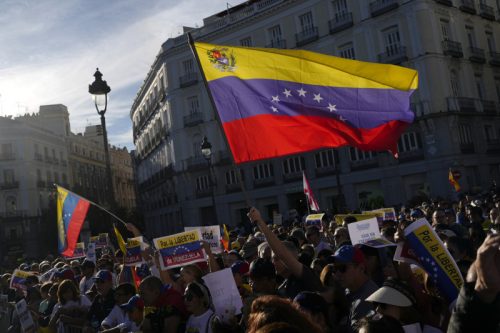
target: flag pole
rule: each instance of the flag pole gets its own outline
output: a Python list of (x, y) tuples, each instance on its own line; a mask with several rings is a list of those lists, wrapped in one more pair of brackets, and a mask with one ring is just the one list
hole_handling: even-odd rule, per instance
[(194, 45), (194, 40), (190, 32), (187, 32), (188, 42), (190, 48), (193, 54), (199, 69), (206, 89), (213, 109), (220, 127), (222, 129), (223, 137), (227, 147), (230, 152), (232, 163), (237, 175), (240, 186), (247, 206), (251, 207), (252, 205), (247, 192), (245, 188), (240, 169), (235, 162), (227, 137), (223, 128), (221, 119), (216, 107), (213, 96), (210, 89), (209, 89), (207, 80), (200, 61), (198, 54)]

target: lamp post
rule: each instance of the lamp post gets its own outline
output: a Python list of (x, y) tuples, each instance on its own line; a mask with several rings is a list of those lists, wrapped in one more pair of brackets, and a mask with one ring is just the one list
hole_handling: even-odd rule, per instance
[(102, 81), (102, 74), (97, 67), (95, 74), (94, 75), (95, 79), (93, 83), (89, 87), (89, 92), (92, 96), (97, 112), (100, 116), (103, 135), (104, 148), (105, 154), (106, 174), (109, 191), (109, 203), (112, 208), (115, 208), (115, 200), (113, 184), (110, 161), (106, 125), (105, 119), (105, 115), (107, 108), (107, 104), (108, 100), (107, 95), (112, 89), (107, 85), (106, 81)]
[(215, 223), (218, 224), (218, 220), (216, 207), (215, 200), (215, 183), (212, 177), (212, 146), (210, 142), (208, 140), (206, 136), (205, 136), (201, 145), (201, 152), (203, 156), (206, 160), (208, 164), (209, 174), (209, 182), (211, 189), (212, 204), (213, 206), (214, 211)]

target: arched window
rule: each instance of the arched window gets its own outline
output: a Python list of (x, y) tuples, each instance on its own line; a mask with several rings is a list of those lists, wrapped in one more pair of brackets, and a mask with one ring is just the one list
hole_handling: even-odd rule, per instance
[(455, 70), (451, 70), (450, 75), (450, 81), (452, 94), (455, 98), (456, 97), (460, 96), (460, 87), (458, 75), (456, 71)]

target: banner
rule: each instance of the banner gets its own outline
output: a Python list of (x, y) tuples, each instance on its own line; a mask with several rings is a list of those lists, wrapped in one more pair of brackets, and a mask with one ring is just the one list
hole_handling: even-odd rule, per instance
[(73, 253), (73, 256), (67, 259), (76, 259), (83, 258), (86, 256), (85, 251), (85, 243), (81, 242), (80, 243), (76, 243), (75, 249)]
[(20, 289), (25, 290), (27, 289), (25, 283), (27, 277), (33, 275), (33, 273), (26, 271), (16, 269), (12, 274), (10, 286), (11, 289)]
[(383, 215), (383, 220), (390, 220), (397, 221), (395, 209), (391, 207), (392, 208), (382, 208), (369, 211), (364, 211), (361, 213), (365, 214), (382, 213)]
[(343, 219), (348, 216), (352, 216), (355, 217), (358, 222), (361, 221), (374, 218), (381, 219), (383, 218), (383, 213), (371, 213), (369, 214), (341, 214), (335, 215), (335, 220), (337, 225), (342, 225), (343, 223)]
[(101, 233), (97, 236), (91, 236), (90, 238), (90, 242), (94, 243), (96, 249), (100, 249), (108, 246), (108, 233)]
[(315, 226), (322, 230), (322, 225), (321, 221), (325, 214), (324, 213), (322, 214), (311, 214), (307, 216), (305, 222), (306, 226)]
[(15, 309), (18, 315), (22, 330), (25, 333), (32, 333), (36, 332), (36, 327), (30, 312), (28, 309), (26, 301), (23, 299), (16, 303), (15, 305)]
[(210, 246), (212, 253), (222, 253), (221, 242), (221, 237), (220, 228), (218, 224), (213, 226), (209, 226), (189, 227), (184, 227), (185, 231), (199, 230), (201, 234), (203, 240), (207, 242)]
[(139, 266), (145, 263), (141, 254), (142, 250), (144, 249), (143, 242), (143, 236), (131, 238), (127, 238), (126, 249), (126, 255), (124, 259), (124, 264), (127, 266)]
[(412, 248), (420, 263), (427, 273), (432, 281), (447, 299), (451, 304), (458, 296), (459, 291), (463, 283), (463, 279), (459, 270), (453, 258), (445, 247), (443, 243), (426, 219), (419, 219), (408, 226), (404, 231), (408, 244)]
[(88, 245), (87, 253), (86, 256), (86, 260), (92, 261), (92, 262), (96, 263), (96, 255), (95, 250), (96, 248), (95, 243), (91, 242)]
[(365, 245), (376, 248), (391, 246), (397, 245), (383, 238), (380, 233), (378, 222), (377, 218), (370, 218), (372, 219), (365, 220), (358, 222), (348, 224), (348, 230), (352, 245), (360, 244)]
[(202, 238), (199, 230), (194, 230), (192, 231), (180, 233), (169, 236), (160, 237), (153, 240), (156, 248), (160, 253), (161, 257), (160, 264), (162, 270), (178, 267), (197, 262), (206, 261), (206, 255), (201, 243)]
[(243, 306), (242, 300), (234, 279), (232, 272), (230, 268), (228, 268), (212, 273), (210, 273), (202, 277), (211, 294), (216, 314), (218, 315), (223, 322), (232, 316), (240, 314)]

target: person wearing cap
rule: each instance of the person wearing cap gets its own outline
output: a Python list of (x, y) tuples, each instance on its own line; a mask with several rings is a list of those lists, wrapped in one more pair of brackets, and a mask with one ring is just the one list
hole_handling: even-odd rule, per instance
[(248, 274), (249, 270), (249, 264), (245, 261), (237, 261), (231, 265), (231, 270), (237, 287), (241, 297), (244, 298), (251, 294), (251, 287), (247, 284), (245, 280)]
[(85, 259), (81, 265), (82, 273), (82, 277), (79, 284), (80, 293), (85, 294), (91, 289), (94, 284), (94, 282), (92, 278), (94, 274), (95, 268), (95, 263), (89, 260)]
[(305, 291), (298, 294), (294, 299), (294, 303), (298, 304), (301, 310), (302, 310), (310, 315), (313, 321), (323, 328), (324, 333), (332, 332), (328, 319), (328, 305), (324, 298), (320, 294), (307, 291)]
[(118, 326), (129, 321), (126, 315), (126, 311), (124, 311), (121, 305), (126, 303), (135, 295), (136, 291), (134, 285), (127, 283), (121, 283), (115, 290), (114, 295), (115, 301), (115, 305), (109, 314), (104, 319), (101, 323), (101, 329), (108, 330)]
[[(119, 306), (125, 315), (124, 321), (116, 327), (119, 331), (117, 332), (123, 333), (121, 332), (129, 333), (136, 332), (140, 331), (140, 327), (144, 317), (144, 303), (142, 299), (137, 295), (133, 295), (127, 302)], [(107, 331), (100, 331), (100, 333), (108, 333), (115, 332), (115, 330), (111, 329)]]
[(203, 283), (193, 282), (188, 284), (184, 293), (184, 300), (187, 309), (191, 314), (188, 319), (186, 325), (185, 333), (212, 333), (213, 322), (216, 320), (216, 316), (212, 308), (213, 306), (209, 290)]
[(100, 327), (102, 321), (108, 316), (115, 305), (115, 300), (113, 286), (113, 277), (110, 271), (106, 270), (99, 270), (93, 278), (97, 291), (97, 295), (94, 299), (88, 313), (87, 318), (90, 323), (91, 327), (96, 330)]
[(298, 259), (298, 251), (296, 247), (293, 243), (286, 241), (282, 242), (269, 228), (262, 218), (258, 209), (252, 207), (248, 214), (250, 221), (256, 224), (265, 236), (273, 252), (272, 259), (277, 273), (285, 279), (278, 289), (278, 292), (285, 297), (292, 299), (301, 291), (321, 291), (323, 288), (318, 276), (313, 272), (311, 268), (302, 264)]
[(332, 257), (334, 274), (335, 278), (346, 291), (346, 295), (351, 305), (350, 307), (349, 320), (351, 327), (355, 327), (358, 320), (364, 317), (374, 309), (371, 303), (366, 302), (366, 298), (378, 289), (378, 287), (373, 280), (369, 279), (365, 257), (360, 248), (350, 245), (344, 245), (336, 251)]

